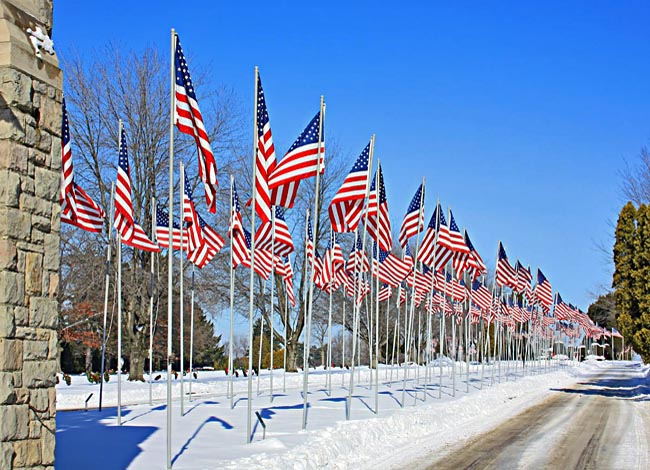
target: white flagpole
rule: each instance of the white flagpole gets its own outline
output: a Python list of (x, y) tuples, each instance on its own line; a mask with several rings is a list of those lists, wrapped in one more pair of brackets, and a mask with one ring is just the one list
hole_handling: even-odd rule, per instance
[(105, 355), (106, 337), (107, 319), (108, 303), (110, 279), (111, 245), (111, 238), (114, 213), (114, 189), (115, 183), (111, 182), (111, 187), (110, 208), (108, 222), (108, 238), (106, 263), (105, 284), (104, 309), (103, 316), (102, 344), (101, 355), (101, 369), (100, 373), (101, 377), (100, 383), (99, 402), (99, 410), (101, 413), (102, 409), (103, 388), (105, 369)]
[[(307, 423), (308, 395), (309, 355), (310, 351), (311, 329), (313, 302), (313, 267), (315, 263), (312, 263), (312, 275), (308, 278), (309, 288), (307, 329), (305, 341), (307, 354), (305, 356), (305, 368), (303, 378), (303, 393), (304, 397), (303, 408), (303, 420), (302, 429), (306, 429)], [(324, 96), (320, 96), (320, 111), (319, 134), (317, 160), (317, 166), (315, 186), (314, 209), (314, 258), (318, 239), (319, 223), (319, 203), (320, 181), (320, 176), (322, 152), (323, 132), (325, 113), (325, 105)]]
[[(179, 262), (179, 274), (180, 278), (179, 293), (179, 352), (180, 386), (180, 415), (184, 417), (184, 273), (183, 252), (190, 252), (188, 246), (186, 251), (185, 245), (182, 234), (184, 230), (183, 226), (184, 210), (184, 195), (185, 175), (183, 162), (180, 162), (180, 209), (181, 231), (181, 238)], [(189, 231), (188, 233), (188, 243), (189, 241)]]
[[(359, 306), (356, 298), (358, 294), (357, 289), (360, 288), (360, 280), (363, 270), (363, 262), (365, 254), (365, 247), (367, 227), (367, 213), (364, 222), (362, 245), (362, 252), (359, 256), (356, 252), (357, 235), (359, 237), (358, 226), (355, 236), (354, 253), (355, 251), (353, 302), (353, 327), (352, 344), (350, 378), (346, 408), (346, 420), (350, 420), (351, 414), (352, 395), (354, 388), (355, 355), (357, 352), (356, 348), (359, 322)], [(370, 142), (368, 170), (370, 175), (373, 161), (375, 134), (372, 134)], [(366, 186), (365, 199), (368, 202), (370, 189), (370, 178), (368, 178)], [(376, 202), (379, 203), (379, 197)]]
[[(332, 314), (333, 278), (333, 256), (331, 253), (329, 257), (329, 270), (330, 274), (329, 287), (328, 327), (328, 338), (327, 361), (327, 377), (328, 395), (331, 396), (332, 386), (331, 382), (332, 378), (331, 376), (332, 362)], [(332, 229), (330, 225), (330, 249), (332, 254), (334, 250), (334, 237)]]
[(260, 396), (260, 375), (262, 367), (262, 355), (263, 341), (264, 333), (263, 335), (264, 318), (260, 311), (260, 338), (258, 354), (258, 360), (257, 385), (257, 395)]
[(117, 237), (117, 253), (118, 271), (117, 275), (118, 289), (118, 297), (117, 301), (118, 305), (118, 323), (117, 327), (118, 331), (117, 358), (117, 364), (118, 394), (117, 401), (118, 405), (117, 420), (119, 426), (121, 426), (121, 379), (122, 357), (122, 340), (121, 336), (122, 324), (122, 305), (121, 296), (122, 292), (121, 283), (121, 245), (122, 241), (121, 236), (118, 232)]
[(192, 393), (193, 371), (194, 329), (194, 306), (195, 286), (194, 288), (195, 280), (195, 271), (194, 264), (192, 264), (191, 281), (191, 293), (190, 324), (190, 344), (189, 367), (189, 396), (188, 401), (192, 401)]
[(251, 218), (251, 246), (250, 259), (251, 263), (249, 283), (249, 348), (248, 367), (249, 371), (248, 376), (247, 425), (247, 443), (251, 443), (252, 439), (252, 398), (253, 400), (252, 385), (253, 353), (253, 327), (254, 305), (254, 294), (253, 290), (254, 278), (255, 254), (255, 228), (256, 184), (255, 180), (256, 172), (256, 164), (258, 148), (257, 115), (258, 78), (259, 70), (257, 66), (255, 66), (254, 80), (253, 135), (253, 168), (252, 187)]
[[(288, 291), (285, 283), (285, 298), (284, 321), (284, 340), (283, 363), (283, 392), (286, 392), (286, 380), (287, 358), (288, 322), (288, 308), (289, 300)], [(287, 257), (287, 263), (291, 264), (290, 258), (290, 254)]]
[[(341, 368), (344, 369), (345, 367), (345, 354), (346, 332), (346, 328), (345, 324), (346, 316), (346, 304), (345, 293), (344, 291), (343, 299), (342, 304), (343, 302), (342, 315), (342, 326), (343, 326), (341, 335), (342, 339), (342, 357)], [(342, 380), (342, 386), (344, 386), (345, 376), (345, 372), (343, 369), (341, 374)], [(342, 288), (345, 289), (345, 286)]]
[(274, 312), (275, 314), (274, 305), (275, 264), (275, 227), (276, 223), (275, 212), (275, 207), (271, 206), (272, 226), (272, 243), (271, 248), (272, 258), (271, 263), (270, 296), (270, 320), (269, 318), (270, 326), (270, 402), (273, 402), (273, 380), (274, 358)]
[[(389, 369), (388, 365), (389, 349), (389, 318), (390, 308), (389, 310), (390, 302), (390, 295), (386, 302), (386, 342), (384, 362), (386, 367), (385, 368), (385, 380), (388, 381), (388, 369)], [(392, 296), (392, 286), (388, 286), (390, 292)]]
[[(230, 408), (234, 409), (234, 395), (233, 372), (234, 363), (233, 356), (233, 341), (234, 337), (233, 333), (234, 323), (234, 280), (233, 257), (232, 243), (233, 239), (232, 226), (231, 229), (231, 238), (230, 261), (230, 320), (229, 337), (228, 370), (228, 389), (230, 400)], [(233, 190), (234, 178), (232, 174), (230, 176), (230, 214), (232, 219), (233, 213)]]
[[(155, 253), (151, 251), (150, 282), (150, 294), (149, 317), (150, 328), (149, 329), (149, 405), (152, 405), (152, 380), (153, 368), (152, 364), (153, 358), (153, 336), (154, 332), (153, 325), (154, 286), (154, 273)], [(152, 219), (151, 223), (152, 231), (152, 240), (156, 243), (156, 220), (155, 216), (156, 210), (156, 201), (155, 197), (152, 197), (152, 211), (151, 215)]]
[[(380, 251), (379, 235), (381, 224), (381, 210), (379, 209), (380, 203), (379, 171), (377, 171), (377, 180), (376, 184), (377, 194), (377, 240), (375, 246), (375, 260), (377, 268), (375, 287), (374, 291), (375, 299), (375, 352), (374, 357), (375, 361), (374, 388), (374, 400), (375, 402), (374, 413), (378, 415), (378, 406), (379, 382), (378, 378), (379, 372), (379, 360), (378, 356), (379, 348), (379, 285), (379, 249)], [(378, 159), (377, 164), (378, 170), (380, 167), (380, 159)], [(372, 373), (372, 362), (370, 365), (370, 373)]]
[(175, 111), (175, 61), (176, 33), (172, 27), (171, 33), (170, 68), (170, 127), (169, 150), (169, 195), (168, 210), (169, 216), (168, 235), (168, 239), (170, 247), (168, 251), (168, 288), (167, 308), (168, 312), (167, 325), (167, 382), (166, 405), (166, 464), (168, 470), (172, 468), (171, 442), (172, 430), (172, 386), (171, 377), (173, 356), (172, 343), (173, 299), (173, 251), (172, 247), (173, 233), (173, 186), (174, 176), (173, 171)]
[[(122, 240), (121, 236), (118, 231), (117, 238), (117, 255), (118, 271), (117, 275), (118, 291), (118, 297), (117, 301), (118, 307), (118, 350), (117, 357), (118, 355), (117, 365), (118, 371), (117, 375), (118, 381), (118, 407), (117, 422), (121, 427), (121, 380), (122, 358), (122, 339), (121, 335), (122, 331), (122, 285), (121, 276), (122, 272), (121, 268), (122, 258), (122, 250), (121, 248)], [(119, 151), (123, 124), (121, 120), (119, 120), (118, 143), (118, 153)]]

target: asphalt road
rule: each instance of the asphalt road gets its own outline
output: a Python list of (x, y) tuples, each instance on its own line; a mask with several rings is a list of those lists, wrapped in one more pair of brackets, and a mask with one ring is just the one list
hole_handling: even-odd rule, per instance
[(571, 388), (558, 390), (543, 402), (504, 422), (496, 428), (471, 440), (461, 443), (443, 455), (431, 455), (419, 460), (410, 468), (445, 469), (563, 469), (594, 469), (605, 470), (650, 469), (650, 391), (648, 385), (638, 376), (638, 366), (629, 363), (618, 365), (614, 363), (598, 375)]

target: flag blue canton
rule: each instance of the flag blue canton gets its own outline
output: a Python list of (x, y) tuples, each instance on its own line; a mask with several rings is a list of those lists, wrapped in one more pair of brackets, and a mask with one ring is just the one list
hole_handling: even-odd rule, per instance
[(498, 256), (499, 260), (503, 260), (502, 259), (506, 260), (508, 259), (504, 248), (501, 242), (499, 244), (499, 252)]
[(258, 137), (263, 137), (265, 131), (264, 130), (265, 125), (269, 123), (269, 117), (265, 100), (264, 92), (262, 86), (261, 79), (258, 74), (258, 81), (257, 112), (257, 123)]
[[(167, 213), (158, 207), (156, 207), (156, 222), (157, 226), (166, 227), (168, 227), (169, 223), (169, 217)], [(173, 228), (178, 229), (180, 229), (180, 225), (175, 221), (173, 221)]]
[(185, 170), (184, 168), (184, 191), (186, 195), (191, 202), (193, 202), (193, 196), (191, 186)]
[(420, 205), (422, 198), (422, 191), (423, 187), (422, 184), (421, 184), (416, 192), (409, 205), (407, 210), (407, 214), (410, 213), (415, 212), (420, 210)]
[(324, 129), (323, 131), (323, 135), (320, 140), (319, 138), (320, 116), (320, 112), (315, 115), (315, 116), (309, 124), (300, 135), (293, 144), (287, 153), (290, 153), (299, 147), (312, 144), (317, 144), (319, 140), (324, 141)]
[(450, 223), (449, 227), (451, 231), (460, 232), (460, 231), (450, 210)]
[(196, 97), (192, 81), (189, 73), (187, 61), (186, 60), (178, 36), (176, 36), (175, 66), (176, 72), (176, 84), (184, 87), (187, 95), (196, 101)]
[(126, 141), (125, 132), (123, 128), (121, 132), (120, 141), (119, 156), (118, 163), (121, 169), (130, 177), (130, 171)]
[(237, 213), (241, 212), (240, 208), (240, 204), (236, 186), (236, 185), (233, 181), (233, 194), (232, 199), (233, 199), (232, 203), (234, 208)]
[(67, 145), (70, 141), (69, 122), (65, 100), (64, 98), (62, 106), (62, 136), (63, 146)]

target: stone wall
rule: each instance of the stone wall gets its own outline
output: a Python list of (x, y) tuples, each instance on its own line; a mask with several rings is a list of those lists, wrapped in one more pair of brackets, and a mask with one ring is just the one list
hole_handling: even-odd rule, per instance
[(62, 76), (55, 56), (42, 52), (42, 59), (37, 58), (25, 29), (39, 26), (51, 36), (52, 18), (52, 2), (45, 0), (1, 0), (0, 5), (0, 469), (35, 468), (53, 468), (55, 441), (55, 383), (57, 367), (57, 340), (60, 224), (59, 187), (60, 174), (61, 84)]

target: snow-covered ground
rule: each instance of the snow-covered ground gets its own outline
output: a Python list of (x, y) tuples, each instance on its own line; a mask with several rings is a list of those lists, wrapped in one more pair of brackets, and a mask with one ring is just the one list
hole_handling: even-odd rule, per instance
[[(374, 372), (365, 367), (356, 374), (350, 421), (346, 420), (346, 399), (348, 395), (349, 370), (332, 370), (332, 393), (326, 389), (327, 371), (320, 369), (309, 373), (309, 403), (307, 429), (302, 431), (303, 399), (303, 373), (286, 373), (286, 391), (283, 391), (283, 372), (274, 370), (274, 394), (271, 402), (269, 371), (262, 371), (259, 396), (254, 377), (252, 411), (258, 411), (266, 425), (266, 439), (258, 422), (253, 423), (253, 444), (246, 444), (247, 412), (247, 378), (235, 379), (234, 409), (226, 395), (227, 379), (223, 371), (201, 372), (192, 385), (192, 402), (185, 400), (183, 417), (180, 411), (178, 379), (174, 383), (172, 458), (175, 469), (225, 468), (303, 469), (312, 468), (398, 468), (421, 455), (451, 446), (458, 441), (481, 433), (545, 398), (556, 388), (568, 387), (583, 377), (598, 373), (608, 363), (589, 361), (578, 365), (567, 361), (540, 361), (529, 365), (524, 376), (520, 366), (501, 364), (501, 370), (486, 368), (483, 381), (481, 366), (471, 366), (468, 394), (465, 369), (457, 366), (455, 397), (449, 368), (444, 367), (442, 389), (440, 385), (439, 368), (430, 369), (432, 376), (425, 382), (426, 368), (419, 367), (419, 380), (414, 367), (410, 368), (404, 392), (404, 368), (379, 368), (378, 414), (375, 413), (375, 391), (370, 382)], [(74, 377), (70, 387), (61, 382), (57, 387), (57, 435), (56, 468), (133, 469), (164, 468), (166, 459), (166, 390), (165, 375), (152, 386), (153, 405), (149, 405), (149, 384), (122, 382), (122, 404), (122, 426), (117, 426), (115, 407), (85, 412), (60, 410), (83, 408), (85, 399), (93, 392), (88, 406), (97, 406), (99, 385), (88, 384), (85, 377)], [(114, 406), (117, 398), (115, 376), (104, 388), (104, 406)], [(648, 367), (642, 367), (640, 374), (648, 380)], [(186, 379), (184, 386), (185, 394), (190, 388)]]

